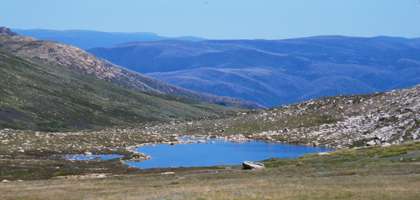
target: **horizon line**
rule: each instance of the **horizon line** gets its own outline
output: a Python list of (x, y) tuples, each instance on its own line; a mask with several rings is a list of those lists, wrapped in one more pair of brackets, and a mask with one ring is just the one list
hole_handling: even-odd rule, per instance
[[(258, 37), (248, 38), (232, 38), (228, 37), (224, 38), (215, 38), (200, 36), (185, 34), (187, 35), (170, 36), (163, 34), (151, 31), (126, 31), (128, 32), (120, 31), (107, 31), (103, 30), (83, 29), (61, 29), (39, 28), (20, 28), (6, 27), (12, 30), (28, 31), (32, 30), (33, 31), (44, 31), (67, 32), (95, 32), (99, 33), (120, 34), (149, 34), (166, 38), (171, 39), (187, 37), (197, 38), (203, 40), (277, 40), (300, 39), (310, 38), (323, 37), (337, 37), (360, 38), (375, 38), (386, 37), (390, 38), (411, 39), (420, 39), (420, 36), (414, 37), (401, 36), (391, 35), (375, 35), (367, 36), (357, 35), (335, 34), (322, 34), (303, 36), (296, 36), (273, 38), (262, 38)], [(2, 26), (5, 27), (7, 26)]]

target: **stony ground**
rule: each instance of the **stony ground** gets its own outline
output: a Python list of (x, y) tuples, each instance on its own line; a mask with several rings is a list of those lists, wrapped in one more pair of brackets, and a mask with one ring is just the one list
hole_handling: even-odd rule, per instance
[(232, 117), (221, 119), (184, 122), (176, 122), (161, 124), (142, 124), (132, 128), (116, 128), (94, 131), (68, 132), (58, 132), (54, 133), (8, 130), (0, 130), (0, 155), (27, 152), (70, 152), (99, 151), (132, 146), (148, 143), (173, 142), (179, 135), (195, 135), (225, 137), (232, 140), (261, 139), (271, 141), (284, 142), (309, 145), (320, 145), (338, 148), (364, 146), (399, 144), (403, 142), (416, 140), (420, 139), (420, 85), (413, 88), (372, 95), (340, 97), (334, 97), (268, 110), (253, 111), (238, 113), (236, 117)]
[(186, 123), (178, 129), (189, 134), (198, 134), (196, 133), (223, 135), (241, 134), (248, 138), (319, 146), (317, 145), (329, 146), (338, 148), (371, 145), (381, 145), (398, 144), (407, 141), (420, 139), (420, 85), (414, 88), (372, 95), (340, 97), (335, 97), (301, 103), (276, 109), (260, 111), (252, 113), (240, 113), (237, 117), (224, 119)]

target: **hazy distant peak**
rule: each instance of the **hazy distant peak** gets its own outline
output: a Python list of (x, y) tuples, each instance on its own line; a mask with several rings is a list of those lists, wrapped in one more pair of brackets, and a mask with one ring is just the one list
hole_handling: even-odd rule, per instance
[(1, 35), (16, 36), (17, 34), (10, 29), (6, 27), (0, 27), (0, 35)]
[(87, 30), (60, 30), (38, 29), (12, 29), (21, 35), (28, 36), (43, 40), (55, 41), (79, 47), (83, 49), (88, 49), (100, 47), (112, 47), (115, 45), (132, 42), (141, 41), (153, 41), (170, 40), (193, 41), (200, 41), (204, 39), (196, 37), (191, 36), (171, 37), (162, 36), (155, 33), (145, 32), (126, 33), (122, 32), (107, 32)]

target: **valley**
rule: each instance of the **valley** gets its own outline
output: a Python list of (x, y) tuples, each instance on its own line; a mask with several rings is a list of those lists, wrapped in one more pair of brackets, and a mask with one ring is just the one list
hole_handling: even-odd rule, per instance
[[(38, 40), (18, 35), (6, 28), (0, 28), (0, 199), (56, 199), (58, 194), (62, 199), (308, 199), (418, 199), (420, 183), (420, 87), (418, 83), (416, 57), (412, 51), (417, 48), (410, 40), (402, 42), (412, 48), (402, 56), (410, 61), (390, 56), (389, 60), (407, 61), (404, 69), (394, 70), (389, 65), (381, 74), (371, 70), (358, 78), (373, 80), (377, 87), (371, 90), (362, 83), (363, 93), (351, 83), (345, 87), (364, 94), (350, 95), (329, 78), (324, 79), (328, 84), (322, 90), (328, 91), (334, 86), (338, 91), (314, 95), (307, 91), (317, 92), (310, 88), (304, 92), (308, 97), (282, 101), (275, 100), (265, 105), (272, 108), (265, 109), (258, 103), (272, 98), (242, 100), (181, 88), (124, 68), (97, 57), (79, 48), (55, 42)], [(181, 145), (193, 145), (182, 140), (189, 137), (199, 145), (214, 145), (200, 150), (211, 154), (211, 148), (223, 149), (216, 141), (223, 141), (236, 148), (241, 148), (234, 163), (223, 161), (215, 165), (164, 167), (152, 167), (145, 169), (128, 165), (127, 162), (140, 162), (154, 158), (136, 148), (148, 146), (163, 145), (173, 150)], [(261, 161), (266, 167), (261, 170), (244, 170), (239, 166), (244, 160), (239, 156), (253, 150), (243, 147), (259, 143), (268, 153), (252, 161)], [(270, 56), (284, 56), (283, 64), (311, 75), (317, 82), (319, 77), (306, 71), (315, 65), (307, 65), (302, 52), (292, 55), (274, 55)], [(292, 145), (307, 150), (297, 156), (277, 155), (280, 145)], [(115, 159), (72, 160), (67, 158), (73, 154), (90, 156), (100, 155), (120, 155)], [(209, 76), (224, 77), (211, 71), (235, 73), (244, 69), (230, 69), (219, 66), (202, 73)], [(272, 73), (267, 69), (254, 69), (244, 70), (249, 76)], [(182, 151), (178, 158), (188, 158), (188, 151), (199, 152), (199, 148)], [(320, 69), (328, 69), (329, 64), (314, 70), (322, 74), (329, 74)], [(220, 42), (216, 43), (229, 49), (232, 42)], [(357, 62), (366, 62), (377, 55), (367, 58), (361, 58)], [(381, 76), (392, 73), (386, 70), (397, 71), (391, 76)], [(158, 74), (174, 72), (153, 72), (152, 77)], [(279, 79), (288, 77), (276, 73)], [(319, 38), (306, 39), (318, 42)], [(336, 78), (341, 81), (348, 79), (342, 77)], [(332, 38), (320, 38), (323, 42)], [(181, 41), (196, 44), (196, 41)], [(360, 72), (350, 70), (353, 75)], [(183, 52), (189, 55), (194, 51)], [(351, 69), (360, 69), (352, 65)]]
[[(419, 112), (420, 106), (420, 87), (372, 95), (327, 98), (274, 109), (243, 112), (239, 112), (234, 116), (217, 119), (207, 119), (195, 121), (163, 123), (158, 122), (141, 124), (136, 127), (110, 128), (96, 131), (56, 132), (22, 131), (9, 129), (0, 131), (0, 138), (2, 142), (0, 154), (6, 164), (0, 166), (7, 169), (13, 166), (16, 158), (20, 158), (35, 161), (40, 160), (49, 162), (50, 158), (61, 160), (63, 155), (90, 152), (101, 154), (107, 154), (114, 153), (126, 155), (126, 159), (132, 159), (134, 154), (130, 151), (133, 147), (145, 144), (158, 143), (177, 144), (180, 136), (189, 136), (209, 138), (218, 138), (238, 142), (245, 142), (249, 140), (260, 140), (270, 142), (279, 142), (312, 146), (321, 146), (342, 149), (370, 146), (382, 146), (399, 145), (409, 142), (418, 140), (420, 133)], [(52, 167), (47, 177), (53, 177), (55, 173), (61, 172), (61, 168)], [(84, 174), (84, 170), (76, 171), (70, 170), (63, 174)], [(33, 176), (38, 172), (23, 168), (22, 170)], [(6, 173), (2, 177), (14, 178)], [(38, 164), (34, 161), (35, 169)], [(108, 171), (109, 167), (101, 170)], [(27, 179), (33, 179), (30, 175)]]

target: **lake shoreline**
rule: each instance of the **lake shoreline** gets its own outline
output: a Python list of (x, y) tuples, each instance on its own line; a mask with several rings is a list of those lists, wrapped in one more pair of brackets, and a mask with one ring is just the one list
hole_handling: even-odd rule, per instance
[[(18, 134), (24, 134), (30, 138), (24, 139), (20, 138), (19, 143), (8, 143), (12, 148), (5, 151), (4, 147), (8, 145), (2, 146), (0, 153), (0, 166), (2, 169), (2, 178), (9, 180), (32, 180), (47, 179), (59, 176), (91, 174), (89, 173), (126, 174), (144, 172), (146, 170), (132, 168), (124, 164), (125, 161), (139, 161), (147, 159), (147, 155), (135, 151), (136, 148), (147, 145), (167, 144), (172, 145), (192, 143), (194, 141), (179, 139), (186, 136), (179, 136), (173, 134), (166, 138), (159, 135), (155, 135), (147, 139), (142, 138), (143, 142), (139, 144), (135, 144), (125, 147), (119, 146), (106, 147), (103, 145), (86, 145), (84, 148), (81, 144), (77, 149), (67, 148), (72, 145), (66, 145), (60, 144), (60, 139), (53, 143), (48, 142), (64, 135), (68, 136), (67, 133), (48, 133), (32, 132), (8, 130), (14, 138)], [(70, 161), (65, 159), (65, 156), (71, 154), (116, 154), (123, 155), (123, 158), (109, 161)], [(192, 137), (195, 142), (206, 142), (206, 140), (213, 139), (225, 140), (238, 143), (253, 141), (252, 139), (246, 138), (242, 135), (238, 136), (226, 136), (202, 135)], [(75, 134), (71, 141), (75, 143), (81, 140), (86, 141), (90, 138), (82, 138), (86, 134)], [(41, 144), (23, 145), (29, 141), (36, 142), (44, 139)], [(20, 169), (13, 169), (14, 163), (21, 163), (23, 162), (27, 164), (21, 165)], [(102, 170), (92, 170), (92, 164), (102, 166)], [(156, 171), (179, 170), (174, 168), (160, 168)], [(40, 168), (46, 167), (51, 170), (39, 172)], [(196, 167), (188, 168), (179, 168), (183, 170), (195, 169)], [(212, 169), (213, 167), (197, 167), (202, 169)], [(45, 143), (50, 144), (37, 149), (36, 146), (43, 146)], [(18, 171), (29, 171), (22, 174)], [(260, 140), (265, 142), (274, 143), (271, 141)], [(70, 167), (78, 169), (77, 170), (69, 169)], [(280, 144), (285, 144), (282, 142), (274, 142)], [(119, 140), (120, 144), (125, 141)], [(44, 166), (48, 164), (52, 166)], [(107, 137), (112, 137), (112, 134)]]
[(226, 165), (239, 165), (245, 161), (259, 161), (274, 158), (282, 159), (285, 158), (296, 158), (306, 154), (331, 152), (333, 149), (327, 148), (288, 144), (277, 142), (273, 142), (261, 140), (244, 139), (238, 140), (229, 139), (225, 137), (196, 136), (192, 137), (188, 136), (182, 136), (177, 138), (178, 142), (155, 144), (146, 144), (135, 147), (130, 147), (129, 151), (143, 155), (147, 159), (137, 161), (123, 160), (127, 165), (143, 169), (146, 168), (156, 168), (169, 167), (173, 168), (182, 167), (196, 167)]
[[(262, 195), (263, 199), (275, 196), (281, 196), (286, 191), (294, 197), (304, 198), (302, 189), (321, 199), (330, 198), (332, 194), (339, 195), (333, 197), (359, 197), (363, 199), (370, 197), (377, 199), (385, 195), (391, 199), (397, 196), (406, 199), (415, 199), (419, 196), (418, 189), (420, 185), (420, 172), (418, 166), (420, 159), (420, 142), (413, 142), (400, 145), (394, 145), (387, 147), (369, 147), (357, 149), (346, 149), (338, 150), (327, 155), (320, 155), (314, 154), (295, 159), (286, 160), (282, 159), (275, 159), (263, 161), (268, 169), (260, 171), (244, 171), (238, 166), (223, 166), (208, 168), (187, 168), (143, 170), (118, 174), (108, 173), (86, 173), (78, 175), (65, 175), (47, 179), (32, 179), (35, 181), (28, 181), (10, 180), (0, 183), (0, 193), (4, 199), (27, 198), (43, 199), (50, 192), (63, 194), (63, 199), (82, 199), (88, 195), (96, 200), (111, 196), (116, 199), (121, 199), (125, 197), (136, 198), (139, 194), (143, 197), (159, 194), (157, 197), (163, 198), (182, 193), (189, 199), (196, 199), (203, 196), (210, 198), (224, 198), (239, 192), (247, 197), (248, 192), (255, 192)], [(207, 193), (206, 187), (210, 184), (216, 193)], [(115, 193), (111, 191), (125, 191), (122, 193)], [(384, 189), (392, 185), (394, 189)], [(82, 190), (87, 187), (93, 190)], [(46, 192), (44, 186), (49, 186)], [(115, 160), (108, 163), (115, 164)], [(71, 191), (82, 191), (77, 193)]]

